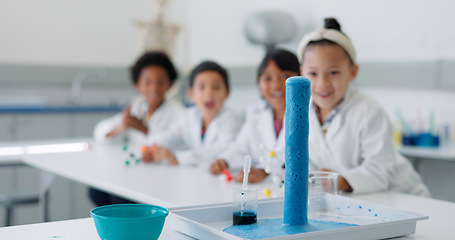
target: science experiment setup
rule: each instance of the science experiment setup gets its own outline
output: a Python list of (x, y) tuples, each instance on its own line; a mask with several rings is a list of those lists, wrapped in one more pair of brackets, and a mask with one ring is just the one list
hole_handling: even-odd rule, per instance
[[(309, 130), (308, 117), (310, 94), (310, 81), (303, 77), (292, 77), (286, 80), (285, 147), (285, 165), (284, 198), (258, 200), (253, 196), (247, 196), (258, 192), (250, 188), (244, 183), (241, 191), (234, 191), (234, 208), (232, 203), (182, 208), (171, 210), (170, 218), (174, 229), (190, 236), (200, 239), (334, 239), (379, 239), (396, 237), (415, 233), (416, 221), (429, 219), (425, 215), (394, 209), (336, 195), (336, 191), (319, 193), (317, 198), (309, 198), (308, 140)], [(245, 159), (245, 175), (247, 176), (251, 159)], [(243, 216), (248, 221), (242, 222), (238, 220)], [(245, 216), (252, 213), (255, 217)], [(240, 200), (235, 199), (240, 193)], [(249, 204), (254, 207), (248, 209)], [(237, 206), (240, 205), (240, 213)]]

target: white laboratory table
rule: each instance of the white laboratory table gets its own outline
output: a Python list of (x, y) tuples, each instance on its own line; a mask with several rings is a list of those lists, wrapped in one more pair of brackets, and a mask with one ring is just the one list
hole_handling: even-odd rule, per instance
[[(49, 141), (47, 144), (77, 142), (89, 142), (91, 147), (89, 150), (79, 152), (27, 154), (20, 155), (21, 162), (25, 163), (51, 173), (63, 176), (131, 199), (140, 202), (160, 205), (168, 208), (229, 202), (232, 200), (232, 188), (241, 186), (237, 183), (228, 183), (218, 176), (214, 176), (205, 171), (194, 168), (174, 167), (165, 165), (149, 164), (144, 163), (125, 165), (125, 158), (132, 151), (137, 153), (140, 149), (132, 147), (126, 152), (122, 151), (121, 145), (107, 145), (95, 143), (88, 139), (67, 140)], [(417, 234), (403, 237), (400, 239), (453, 239), (455, 235), (452, 230), (453, 226), (452, 216), (455, 216), (455, 204), (448, 202), (412, 196), (398, 193), (387, 192), (367, 195), (352, 195), (352, 197), (370, 202), (429, 215), (429, 220), (417, 222)], [(0, 228), (0, 239), (98, 239), (92, 218)], [(172, 229), (172, 222), (166, 221), (163, 236), (159, 239), (192, 239)], [(254, 184), (258, 188), (270, 187), (270, 181), (265, 181), (260, 184)]]
[[(100, 240), (95, 227), (94, 220), (91, 218), (83, 218), (81, 219), (70, 220), (42, 223), (0, 228), (0, 239), (5, 240), (46, 240), (53, 239), (58, 240), (62, 239), (67, 240)], [(166, 221), (165, 227), (159, 238), (161, 240), (186, 240), (195, 239), (181, 233), (173, 230)]]
[[(98, 143), (90, 139), (58, 139), (56, 140), (20, 142), (7, 144), (0, 144), (0, 147), (20, 145), (27, 147), (39, 145), (46, 145), (72, 143), (89, 143), (90, 148), (84, 151), (70, 152), (58, 152), (51, 153), (44, 151), (32, 154), (27, 152), (13, 157), (0, 155), (0, 163), (16, 164), (20, 162), (33, 166), (39, 169), (113, 193), (138, 202), (160, 205), (166, 207), (175, 207), (226, 202), (232, 200), (232, 188), (242, 186), (237, 183), (227, 183), (219, 176), (214, 176), (200, 169), (170, 166), (164, 164), (136, 163), (132, 162), (127, 166), (124, 162), (132, 151), (136, 156), (140, 155), (140, 146), (129, 146), (128, 151), (123, 152), (121, 144), (106, 144)], [(404, 147), (399, 150), (407, 156), (415, 155), (422, 157), (426, 156), (455, 162), (455, 148), (427, 149)], [(260, 189), (271, 186), (270, 180), (254, 185)], [(19, 161), (10, 159), (21, 159)], [(56, 150), (60, 150), (58, 146)]]
[[(129, 146), (129, 150), (123, 152), (121, 144), (110, 145), (89, 141), (91, 148), (86, 151), (66, 153), (29, 154), (23, 155), (23, 160), (26, 164), (48, 172), (68, 178), (138, 202), (159, 205), (167, 208), (208, 204), (232, 201), (232, 188), (241, 187), (241, 183), (227, 182), (221, 176), (214, 176), (207, 171), (192, 167), (184, 167), (170, 166), (165, 164), (141, 163), (137, 164), (132, 160), (128, 166), (125, 162), (131, 151), (138, 157), (140, 147)], [(259, 189), (270, 187), (271, 181), (267, 180), (259, 184), (251, 184)]]
[[(396, 239), (400, 239), (434, 240), (432, 239), (445, 240), (454, 239), (453, 226), (453, 217), (455, 214), (455, 203), (448, 202), (398, 193), (388, 192), (376, 193), (374, 194), (351, 196), (357, 199), (396, 208), (429, 215), (429, 219), (417, 222), (416, 234), (401, 237)], [(63, 239), (74, 240), (78, 239), (91, 240), (99, 240), (94, 224), (93, 219), (89, 218), (82, 219), (54, 222), (0, 228), (0, 239), (16, 240), (17, 239), (34, 239), (38, 240), (45, 239)], [(159, 239), (181, 240), (194, 239), (176, 231), (172, 226), (172, 222), (166, 221), (165, 227)]]

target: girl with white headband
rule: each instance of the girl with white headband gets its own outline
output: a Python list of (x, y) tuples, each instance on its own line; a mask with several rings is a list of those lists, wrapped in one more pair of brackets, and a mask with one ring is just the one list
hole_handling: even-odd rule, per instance
[(311, 170), (323, 170), (339, 172), (338, 190), (342, 191), (360, 193), (390, 190), (404, 192), (424, 196), (430, 195), (428, 190), (409, 162), (395, 150), (392, 141), (392, 129), (387, 115), (375, 101), (350, 85), (357, 75), (358, 69), (355, 50), (351, 41), (345, 34), (341, 32), (341, 27), (334, 18), (325, 19), (325, 28), (310, 33), (304, 36), (299, 45), (297, 54), (301, 65), (301, 73), (311, 81), (311, 87), (312, 99), (310, 109), (310, 132), (309, 145)]

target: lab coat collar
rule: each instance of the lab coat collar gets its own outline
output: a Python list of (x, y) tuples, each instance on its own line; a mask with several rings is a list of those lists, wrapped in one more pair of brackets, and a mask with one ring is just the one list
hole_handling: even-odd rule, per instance
[[(328, 143), (328, 132), (324, 135), (322, 130), (315, 110), (313, 105), (311, 105), (309, 117), (310, 126), (319, 126), (317, 127), (310, 128), (309, 140), (310, 148), (310, 161), (312, 161), (313, 154), (319, 161), (328, 162), (332, 161), (334, 159), (332, 151), (332, 147)], [(311, 150), (320, 149), (317, 153), (312, 153)], [(332, 128), (332, 125), (328, 128)]]
[[(147, 123), (150, 128), (152, 125), (156, 125), (160, 120), (161, 122), (165, 114), (161, 114), (166, 111), (165, 110), (170, 101), (165, 99), (162, 103), (155, 111), (151, 117), (151, 118)], [(148, 112), (148, 105), (146, 102), (146, 106)], [(145, 102), (145, 99), (144, 100)]]
[(257, 103), (258, 105), (258, 109), (263, 110), (267, 110), (269, 107), (271, 110), (271, 107), (265, 99), (261, 98), (261, 100)]
[[(338, 112), (334, 117), (325, 135), (323, 133), (321, 127), (317, 129), (316, 133), (324, 135), (323, 139), (327, 139), (331, 138), (336, 135), (336, 134), (344, 123), (342, 122), (345, 121), (345, 120), (343, 112), (353, 103), (353, 99), (355, 95), (356, 91), (356, 89), (350, 85), (349, 85), (347, 89), (344, 97), (343, 100), (338, 107)], [(314, 101), (313, 103), (312, 97), (310, 101), (312, 107), (310, 108), (312, 112), (311, 113), (315, 119), (312, 119), (316, 121), (317, 121), (318, 125), (321, 126), (317, 117), (315, 106)], [(314, 128), (313, 131), (315, 131)]]
[(353, 100), (354, 97), (357, 91), (358, 90), (354, 87), (350, 85), (349, 85), (347, 89), (344, 97), (344, 101), (340, 104), (340, 112), (344, 110), (349, 106), (352, 104)]
[(198, 127), (193, 128), (195, 132), (191, 135), (194, 136), (193, 142), (194, 140), (199, 146), (202, 145), (210, 145), (214, 142), (216, 141), (217, 137), (219, 131), (223, 126), (220, 125), (220, 119), (224, 117), (224, 116), (228, 111), (228, 109), (224, 106), (223, 106), (215, 117), (210, 123), (207, 128), (205, 132), (204, 139), (202, 139), (202, 124), (203, 126), (202, 114), (198, 108), (196, 106), (195, 115), (195, 119), (197, 119), (197, 124), (194, 124)]
[[(227, 109), (223, 106), (215, 117), (208, 126), (205, 132), (203, 144), (206, 145), (213, 145), (213, 144), (216, 140), (220, 130), (223, 126), (221, 126), (220, 121), (221, 123), (220, 119), (222, 119), (227, 111)], [(202, 117), (201, 119), (201, 127), (202, 125)]]

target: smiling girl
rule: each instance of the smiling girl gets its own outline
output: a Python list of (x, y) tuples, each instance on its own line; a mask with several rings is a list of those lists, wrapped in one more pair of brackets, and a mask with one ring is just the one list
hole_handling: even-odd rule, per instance
[(283, 121), (286, 103), (285, 98), (285, 81), (288, 77), (300, 75), (298, 59), (293, 53), (280, 49), (274, 49), (267, 53), (259, 66), (257, 82), (262, 98), (262, 99), (248, 106), (246, 110), (245, 118), (246, 120), (234, 142), (230, 145), (228, 149), (219, 155), (217, 160), (210, 166), (210, 172), (214, 174), (220, 174), (223, 170), (228, 169), (234, 172), (241, 171), (233, 178), (239, 182), (243, 181), (243, 172), (240, 170), (243, 166), (243, 160), (246, 154), (252, 157), (253, 168), (252, 166), (248, 180), (251, 182), (261, 182), (268, 174), (264, 169), (264, 164), (260, 162), (260, 158), (270, 154), (263, 149), (275, 150), (276, 158), (274, 162), (277, 167), (271, 167), (281, 172), (281, 166), (284, 161), (284, 151), (278, 151), (284, 148), (284, 132)]
[(356, 53), (350, 39), (341, 31), (341, 27), (334, 18), (326, 19), (325, 28), (306, 34), (299, 44), (298, 55), (301, 62), (301, 73), (311, 81), (311, 90), (312, 96), (309, 119), (310, 125), (309, 151), (312, 170), (319, 170), (334, 171), (340, 174), (338, 181), (338, 190), (349, 192), (361, 193), (390, 190), (425, 196), (429, 196), (429, 192), (409, 162), (396, 151), (392, 142), (392, 128), (387, 116), (378, 103), (349, 84), (356, 78), (359, 67), (357, 66)]

